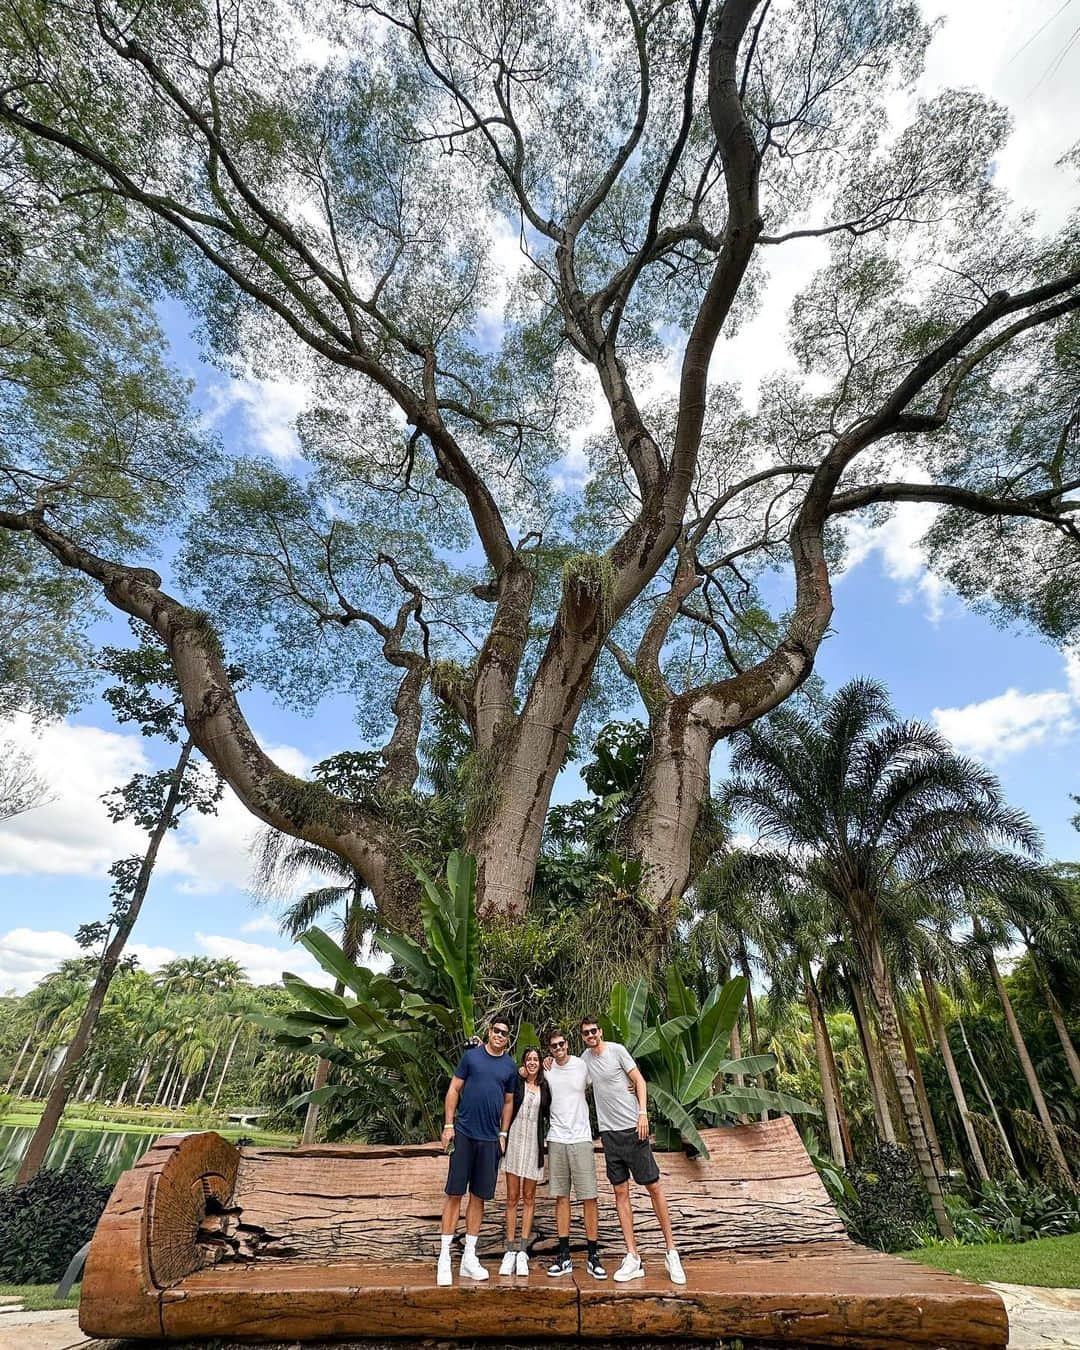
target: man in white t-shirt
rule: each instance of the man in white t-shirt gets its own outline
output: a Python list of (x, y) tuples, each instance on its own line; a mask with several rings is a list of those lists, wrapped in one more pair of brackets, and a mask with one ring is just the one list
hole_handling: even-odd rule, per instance
[(583, 1057), (596, 1108), (608, 1179), (613, 1185), (618, 1218), (627, 1246), (627, 1255), (613, 1277), (620, 1283), (643, 1277), (645, 1269), (637, 1251), (629, 1189), (630, 1177), (647, 1190), (665, 1242), (665, 1266), (672, 1283), (684, 1284), (686, 1279), (674, 1241), (661, 1175), (650, 1145), (646, 1082), (628, 1050), (622, 1044), (605, 1042), (598, 1020), (591, 1016), (582, 1018), (580, 1028), (586, 1049)]
[(606, 1280), (606, 1272), (598, 1256), (598, 1190), (593, 1140), (585, 1092), (588, 1080), (586, 1065), (581, 1058), (570, 1054), (566, 1034), (556, 1029), (549, 1036), (550, 1063), (545, 1064), (546, 1079), (551, 1095), (550, 1120), (547, 1137), (550, 1194), (556, 1200), (556, 1221), (559, 1249), (547, 1275), (556, 1277), (569, 1274), (573, 1270), (569, 1246), (571, 1188), (582, 1204), (588, 1250), (587, 1271), (595, 1279)]

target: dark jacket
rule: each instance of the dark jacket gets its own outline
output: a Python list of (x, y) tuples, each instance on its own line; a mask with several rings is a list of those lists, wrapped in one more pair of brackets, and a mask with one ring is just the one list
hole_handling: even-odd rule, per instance
[[(538, 1167), (542, 1168), (544, 1163), (544, 1141), (549, 1122), (551, 1099), (551, 1091), (545, 1080), (540, 1086), (540, 1109), (537, 1122), (537, 1135)], [(523, 1103), (525, 1091), (525, 1080), (519, 1075), (514, 1084), (514, 1100), (511, 1127)]]

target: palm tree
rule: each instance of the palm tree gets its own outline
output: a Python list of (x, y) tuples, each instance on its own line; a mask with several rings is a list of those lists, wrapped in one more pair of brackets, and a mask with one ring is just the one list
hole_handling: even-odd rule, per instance
[[(342, 950), (349, 961), (357, 963), (367, 941), (378, 925), (378, 914), (373, 903), (365, 904), (366, 889), (362, 878), (349, 864), (335, 854), (316, 845), (298, 841), (275, 830), (267, 829), (258, 834), (253, 845), (253, 889), (258, 898), (266, 900), (292, 894), (298, 881), (313, 873), (323, 872), (337, 883), (304, 892), (281, 913), (279, 924), (280, 933), (294, 941), (318, 922), (339, 932)], [(319, 1112), (319, 1105), (312, 1101), (307, 1108), (301, 1142), (305, 1144), (314, 1142)], [(322, 1087), (328, 1079), (330, 1060), (319, 1058), (312, 1084), (312, 1091)], [(345, 987), (339, 980), (335, 985), (335, 993), (340, 997)]]
[[(759, 868), (816, 888), (831, 898), (845, 926), (858, 969), (869, 993), (911, 1144), (942, 1236), (953, 1236), (902, 1040), (884, 936), (890, 914), (961, 912), (966, 897), (976, 890), (1020, 889), (1031, 882), (1039, 839), (1028, 819), (1005, 803), (997, 780), (980, 765), (956, 755), (936, 731), (920, 723), (899, 721), (881, 684), (856, 679), (837, 691), (819, 718), (788, 708), (741, 734), (732, 750), (733, 779), (726, 793), (727, 804), (748, 819), (764, 838), (784, 846), (784, 852), (758, 855)], [(1026, 857), (1002, 849), (1004, 843), (1021, 849)]]

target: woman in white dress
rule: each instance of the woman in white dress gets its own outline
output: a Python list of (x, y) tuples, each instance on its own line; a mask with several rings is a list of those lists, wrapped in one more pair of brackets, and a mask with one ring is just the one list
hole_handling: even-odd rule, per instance
[[(546, 1082), (539, 1049), (530, 1046), (523, 1055), (522, 1068), (515, 1087), (513, 1111), (504, 1158), (504, 1169), (506, 1184), (506, 1251), (499, 1270), (500, 1275), (529, 1275), (527, 1247), (532, 1235), (537, 1182), (542, 1178), (544, 1166), (544, 1139), (550, 1108), (550, 1090)], [(522, 1209), (520, 1241), (516, 1239), (519, 1205)]]

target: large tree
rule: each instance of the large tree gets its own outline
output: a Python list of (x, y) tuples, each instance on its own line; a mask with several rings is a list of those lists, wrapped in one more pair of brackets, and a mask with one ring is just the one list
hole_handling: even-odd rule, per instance
[[(1008, 129), (1003, 112), (968, 90), (904, 105), (930, 35), (916, 5), (900, 0), (648, 0), (571, 5), (404, 0), (309, 7), (296, 3), (7, 0), (1, 48), (0, 120), (11, 184), (100, 250), (119, 237), (128, 271), (185, 299), (219, 358), (266, 376), (290, 372), (311, 385), (302, 469), (240, 458), (189, 508), (177, 599), (130, 541), (101, 529), (92, 504), (122, 498), (133, 520), (161, 506), (141, 458), (82, 446), (100, 472), (91, 481), (34, 436), (13, 441), (0, 504), (0, 535), (97, 584), (109, 604), (150, 624), (169, 646), (194, 741), (261, 820), (345, 858), (386, 908), (409, 886), (390, 797), (414, 788), (417, 738), (434, 700), (460, 717), (471, 739), (467, 844), (479, 859), (479, 912), (521, 914), (528, 902), (550, 794), (583, 711), (615, 660), (634, 681), (653, 723), (645, 783), (625, 845), (646, 864), (646, 889), (660, 906), (685, 889), (712, 747), (783, 701), (807, 678), (833, 613), (831, 583), (844, 514), (920, 499), (988, 522), (1022, 521), (1066, 550), (1053, 566), (1075, 572), (1076, 435), (1019, 399), (1037, 372), (1068, 360), (1068, 319), (1080, 303), (1080, 275), (1072, 238), (1037, 239), (992, 186), (992, 162)], [(301, 702), (346, 689), (358, 699), (366, 732), (389, 729), (383, 783), (359, 801), (283, 773), (252, 733), (225, 669), (223, 642), (268, 686)], [(719, 340), (733, 340), (769, 281), (769, 257), (813, 235), (823, 254), (792, 309), (793, 350), (802, 373), (767, 381), (753, 415), (716, 378)], [(584, 495), (565, 491), (568, 438), (596, 413), (592, 481)], [(790, 607), (778, 624), (759, 612), (753, 577), (776, 565), (790, 576)], [(524, 268), (508, 280), (493, 240), (518, 238)], [(654, 393), (665, 351), (675, 389)], [(952, 531), (947, 547), (963, 554), (970, 533)]]

